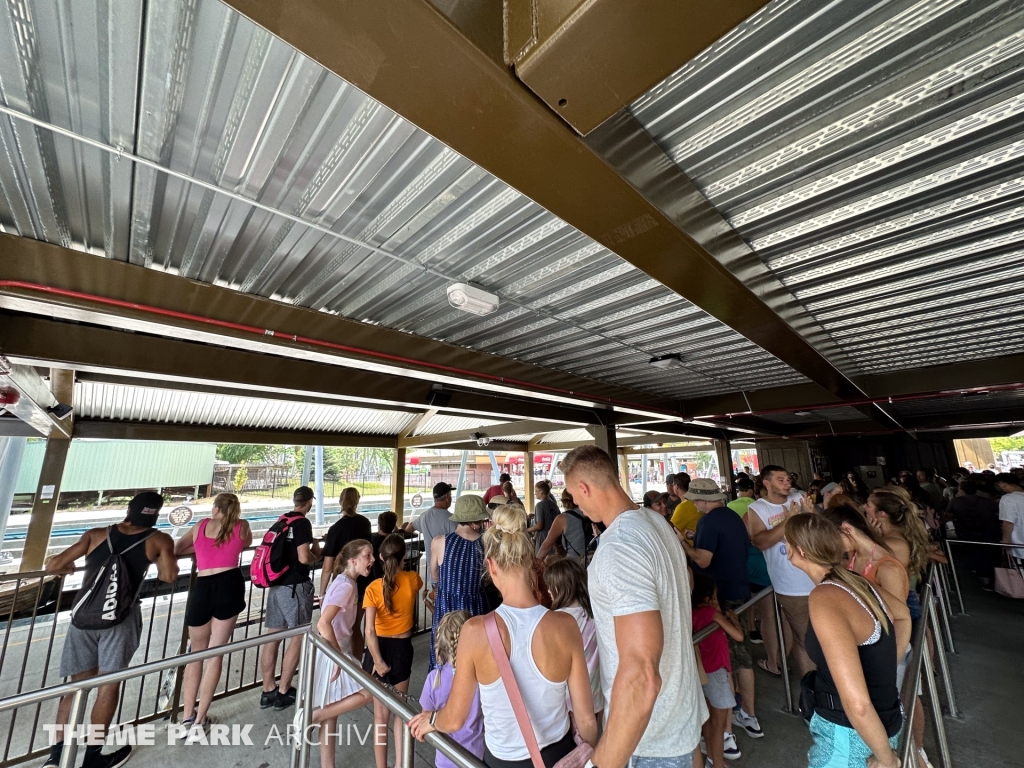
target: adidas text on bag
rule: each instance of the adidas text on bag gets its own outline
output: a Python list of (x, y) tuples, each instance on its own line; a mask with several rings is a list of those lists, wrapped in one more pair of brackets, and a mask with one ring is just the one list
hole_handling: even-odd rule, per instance
[(83, 630), (97, 630), (108, 629), (121, 623), (129, 614), (137, 599), (143, 583), (141, 579), (136, 589), (132, 590), (128, 575), (128, 568), (122, 555), (149, 539), (157, 531), (151, 530), (149, 534), (120, 552), (115, 552), (110, 536), (110, 528), (108, 528), (106, 542), (111, 554), (101, 566), (91, 584), (84, 585), (71, 611), (71, 622), (74, 627)]

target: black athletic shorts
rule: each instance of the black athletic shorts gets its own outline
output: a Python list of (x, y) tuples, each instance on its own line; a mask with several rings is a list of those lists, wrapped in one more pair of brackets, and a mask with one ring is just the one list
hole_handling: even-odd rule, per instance
[(186, 624), (191, 627), (203, 626), (213, 619), (226, 620), (238, 615), (246, 607), (245, 594), (245, 581), (239, 568), (233, 569), (212, 575), (197, 577), (189, 598), (186, 614)]
[[(379, 678), (384, 682), (394, 686), (410, 679), (413, 656), (412, 638), (400, 638), (378, 637), (378, 644), (383, 661), (390, 667), (389, 673)], [(373, 659), (367, 647), (364, 651), (362, 665), (364, 670), (373, 674)]]

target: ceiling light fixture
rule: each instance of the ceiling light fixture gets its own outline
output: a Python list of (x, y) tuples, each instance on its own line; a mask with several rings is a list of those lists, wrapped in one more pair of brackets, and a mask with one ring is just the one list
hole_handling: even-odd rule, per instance
[(794, 410), (793, 415), (800, 417), (806, 417), (811, 415), (811, 412), (806, 410), (800, 410), (795, 412)]
[(648, 363), (652, 366), (660, 369), (681, 368), (685, 367), (682, 358), (679, 354), (669, 354), (660, 356), (652, 357)]
[(485, 315), (495, 312), (499, 305), (499, 297), (467, 283), (457, 283), (450, 285), (447, 289), (447, 295), (450, 306), (477, 315)]

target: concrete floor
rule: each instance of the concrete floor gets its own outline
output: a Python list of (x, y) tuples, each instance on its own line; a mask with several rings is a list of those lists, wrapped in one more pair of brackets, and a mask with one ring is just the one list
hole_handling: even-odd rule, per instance
[[(962, 717), (945, 719), (954, 766), (958, 768), (1001, 768), (1024, 765), (1024, 729), (1018, 723), (1024, 711), (1024, 665), (1019, 654), (1024, 633), (1024, 603), (984, 592), (970, 574), (960, 574), (968, 615), (954, 617), (952, 627), (958, 653), (949, 656), (955, 690)], [(284, 732), (294, 714), (294, 707), (280, 713), (258, 709), (258, 692), (248, 692), (216, 702), (211, 712), (218, 723), (251, 723), (251, 746), (166, 745), (166, 723), (157, 725), (156, 746), (138, 748), (129, 765), (142, 768), (189, 763), (198, 768), (284, 768), (290, 762), (290, 749), (271, 734)], [(786, 768), (805, 765), (811, 737), (801, 719), (782, 710), (784, 697), (782, 681), (757, 670), (758, 715), (766, 737), (754, 741), (739, 731), (736, 738), (744, 756), (730, 764), (743, 768), (756, 766)], [(336, 761), (337, 768), (373, 768), (372, 747), (359, 745), (353, 734), (352, 745), (338, 747)], [(422, 688), (429, 646), (429, 635), (414, 637), (416, 661), (410, 690), (415, 697)], [(929, 713), (925, 748), (936, 768), (942, 768)], [(368, 707), (343, 718), (364, 733), (373, 718)], [(433, 768), (435, 750), (417, 743), (416, 765)], [(320, 766), (318, 751), (313, 746), (310, 766)], [(798, 675), (792, 672), (794, 691), (798, 685)]]

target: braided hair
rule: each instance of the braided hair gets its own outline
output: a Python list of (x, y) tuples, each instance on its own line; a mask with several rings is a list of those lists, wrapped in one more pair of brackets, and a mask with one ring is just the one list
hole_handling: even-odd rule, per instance
[[(469, 611), (464, 610), (448, 612), (439, 622), (435, 638), (435, 652), (437, 665), (441, 666), (447, 663), (455, 665), (460, 634), (465, 623), (470, 617)], [(434, 681), (434, 688), (438, 687), (440, 680), (440, 675), (436, 675)]]

